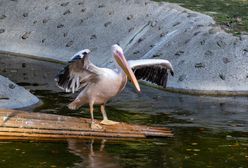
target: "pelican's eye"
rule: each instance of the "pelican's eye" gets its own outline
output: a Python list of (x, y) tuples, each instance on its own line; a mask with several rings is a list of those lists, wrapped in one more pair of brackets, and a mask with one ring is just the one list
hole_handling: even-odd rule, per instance
[(117, 55), (120, 57), (122, 57), (122, 53), (120, 51), (116, 51)]

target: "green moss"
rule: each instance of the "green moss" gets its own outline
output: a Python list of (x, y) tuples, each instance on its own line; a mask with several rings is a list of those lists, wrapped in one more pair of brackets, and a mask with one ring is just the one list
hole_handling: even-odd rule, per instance
[(161, 2), (166, 2), (177, 3), (181, 5), (182, 6), (195, 11), (202, 12), (209, 15), (213, 17), (219, 25), (228, 32), (230, 32), (236, 35), (238, 35), (242, 32), (248, 32), (248, 1), (246, 0), (155, 0)]

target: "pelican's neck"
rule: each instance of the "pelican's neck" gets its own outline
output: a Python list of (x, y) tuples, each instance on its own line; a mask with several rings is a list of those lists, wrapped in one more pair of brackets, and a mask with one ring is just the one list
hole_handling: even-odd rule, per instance
[(123, 70), (115, 60), (116, 59), (112, 59), (114, 60), (114, 70), (121, 78), (123, 85), (125, 86), (127, 82), (127, 76), (125, 72)]
[(123, 70), (115, 60), (114, 61), (114, 68), (115, 72), (116, 72), (122, 76), (123, 78), (124, 76), (127, 77), (124, 71)]
[(115, 62), (116, 66), (115, 64), (115, 69), (117, 73), (120, 78), (121, 81), (119, 89), (118, 94), (124, 89), (127, 83), (127, 76), (120, 66), (116, 63)]

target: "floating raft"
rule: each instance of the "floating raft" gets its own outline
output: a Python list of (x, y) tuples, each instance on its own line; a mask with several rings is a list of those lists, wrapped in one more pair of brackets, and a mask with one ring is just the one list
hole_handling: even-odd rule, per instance
[[(90, 127), (90, 119), (75, 117), (56, 115), (52, 114), (48, 114), (33, 112), (28, 112), (13, 110), (0, 110), (0, 139), (4, 140), (11, 139), (15, 140), (22, 139), (43, 139), (52, 140), (57, 139), (80, 138), (104, 137), (109, 138), (136, 138), (159, 137), (172, 137), (173, 135), (170, 129), (162, 127), (154, 127), (121, 123), (112, 126), (100, 125), (104, 128), (100, 130), (92, 130)], [(97, 123), (101, 122), (96, 120)]]

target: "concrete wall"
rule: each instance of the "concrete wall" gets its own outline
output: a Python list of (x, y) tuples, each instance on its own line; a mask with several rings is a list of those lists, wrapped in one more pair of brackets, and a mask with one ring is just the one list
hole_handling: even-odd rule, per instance
[(33, 105), (38, 103), (39, 101), (40, 100), (22, 87), (17, 85), (8, 79), (0, 75), (0, 108), (9, 109), (14, 109), (21, 108)]
[(120, 1), (112, 0), (105, 1), (101, 0), (75, 0), (71, 1), (67, 0), (0, 0), (0, 50), (51, 58), (66, 61), (70, 58), (73, 53), (84, 48), (88, 48), (92, 50), (92, 60), (95, 64), (103, 66), (112, 66), (112, 61), (110, 48), (112, 44), (118, 43), (123, 47), (128, 59), (153, 58), (162, 58), (170, 60), (175, 68), (175, 77), (170, 78), (168, 86), (177, 89), (213, 91), (213, 90), (226, 91), (248, 91), (248, 36), (236, 37), (223, 31), (217, 26), (211, 17), (191, 11), (174, 4), (153, 2), (146, 0), (124, 0)]

